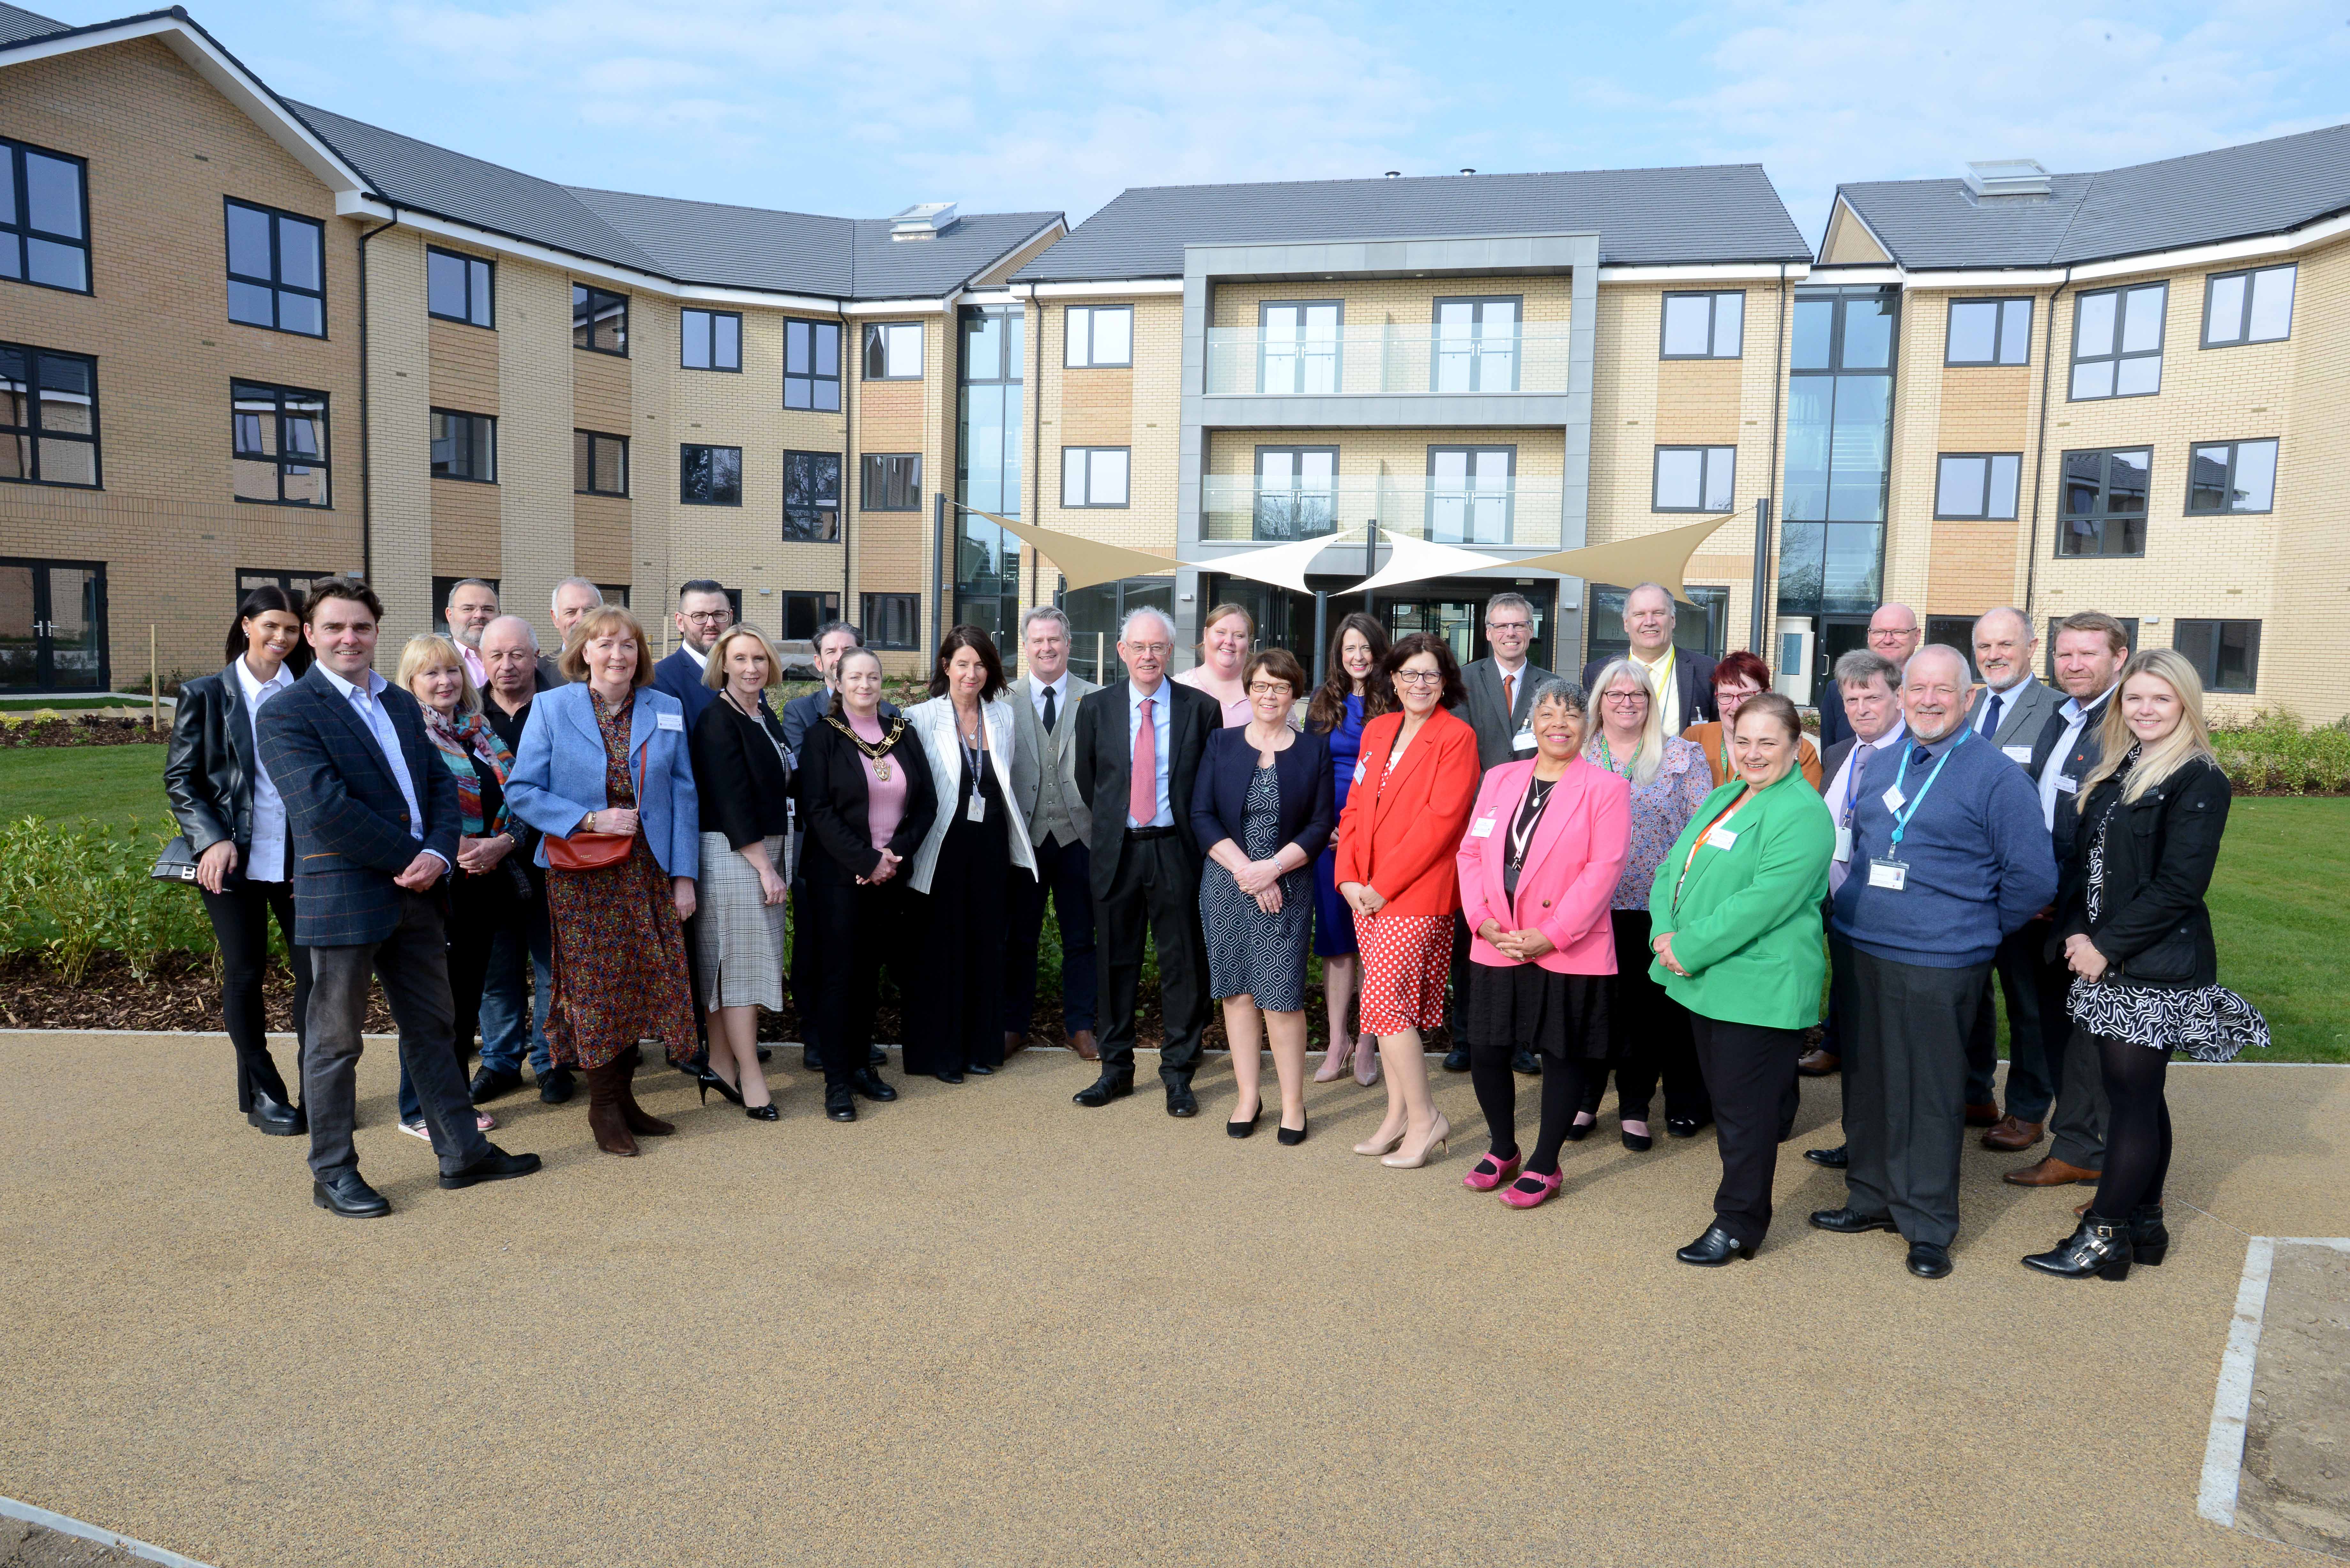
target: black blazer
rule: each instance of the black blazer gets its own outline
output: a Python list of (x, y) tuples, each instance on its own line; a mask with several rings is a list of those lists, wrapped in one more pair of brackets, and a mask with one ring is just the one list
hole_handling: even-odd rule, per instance
[[(1712, 657), (1689, 649), (1675, 649), (1675, 683), (1679, 698), (1682, 730), (1701, 722), (1717, 721), (1720, 715), (1714, 701), (1713, 676), (1718, 662)], [(1584, 668), (1581, 683), (1587, 692), (1606, 665), (1616, 656), (1591, 659)]]
[[(2083, 804), (2079, 841), (2061, 869), (2056, 929), (2050, 957), (2061, 954), (2064, 937), (2083, 931), (2124, 979), (2154, 985), (2196, 987), (2217, 984), (2216, 952), (2205, 895), (2214, 872), (2232, 794), (2224, 772), (2210, 760), (2196, 756), (2133, 803), (2118, 803), (2126, 773), (2102, 781)], [(2116, 807), (2105, 841), (2101, 919), (2092, 927), (2086, 917), (2086, 863), (2095, 826), (2110, 803)]]
[[(1130, 793), (1129, 681), (1121, 680), (1088, 694), (1078, 703), (1076, 764), (1078, 790), (1092, 812), (1090, 881), (1094, 896), (1105, 898), (1111, 892), (1127, 831), (1126, 804)], [(1188, 684), (1164, 680), (1159, 695), (1170, 702), (1170, 805), (1176, 835), (1189, 860), (1191, 875), (1198, 876), (1203, 850), (1196, 836), (1191, 803), (1193, 784), (1211, 735), (1222, 727), (1222, 709), (1215, 700)]]
[(1822, 688), (1815, 704), (1820, 722), (1819, 741), (1825, 768), (1827, 749), (1839, 742), (1852, 740), (1856, 735), (1846, 711), (1839, 684), (1830, 671), (1822, 677)]
[(782, 726), (764, 709), (756, 720), (746, 718), (723, 696), (708, 705), (691, 726), (690, 742), (702, 832), (723, 834), (732, 848), (739, 851), (771, 836), (790, 832), (791, 778), (779, 746), (783, 741)]
[(220, 841), (233, 844), (243, 862), (250, 848), (255, 759), (251, 718), (245, 708), (241, 682), (233, 666), (186, 683), (179, 698), (162, 778), (172, 812), (197, 856)]
[[(1335, 788), (1326, 736), (1312, 732), (1297, 732), (1286, 749), (1275, 753), (1274, 767), (1280, 799), (1278, 827), (1281, 843), (1296, 845), (1310, 866), (1327, 841), (1336, 825)], [(1227, 837), (1245, 849), (1246, 797), (1258, 763), (1257, 749), (1247, 742), (1244, 725), (1218, 729), (1211, 733), (1191, 794), (1192, 834), (1204, 853)]]
[[(2078, 781), (2095, 766), (2102, 755), (2100, 738), (2106, 707), (2118, 689), (2118, 682), (2086, 711), (2084, 724), (2071, 750), (2060, 758), (2054, 755), (2067, 725), (2060, 709), (2049, 716), (2035, 744), (2030, 772), (2036, 784), (2044, 778), (2047, 768), (2055, 767), (2061, 777)], [(2067, 790), (2058, 786), (2051, 828), (2054, 851), (2062, 871), (2073, 853), (2080, 822), (2080, 800), (2076, 790)]]
[[(859, 749), (830, 723), (820, 721), (809, 726), (800, 746), (796, 784), (798, 803), (813, 853), (803, 855), (801, 865), (810, 881), (838, 884), (867, 875), (880, 864), (880, 855), (871, 846), (868, 814), (869, 790)], [(909, 788), (905, 812), (889, 842), (889, 850), (910, 864), (931, 826), (938, 807), (929, 763), (910, 725), (889, 753), (893, 768), (901, 769)]]

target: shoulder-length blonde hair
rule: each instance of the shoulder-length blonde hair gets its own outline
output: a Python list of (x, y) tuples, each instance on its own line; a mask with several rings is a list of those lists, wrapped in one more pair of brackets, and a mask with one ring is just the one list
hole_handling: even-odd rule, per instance
[(2126, 661), (2098, 731), (2101, 757), (2080, 782), (2079, 795), (2084, 801), (2098, 784), (2120, 771), (2137, 740), (2125, 717), (2122, 699), (2128, 681), (2138, 675), (2151, 675), (2170, 686), (2180, 701), (2181, 720), (2170, 735), (2143, 751), (2123, 784), (2123, 801), (2135, 802), (2148, 789), (2164, 781), (2195, 756), (2217, 763), (2204, 714), (2202, 684), (2191, 662), (2173, 649), (2158, 648), (2140, 650)]
[(1628, 657), (1618, 657), (1601, 669), (1586, 697), (1586, 710), (1589, 736), (1585, 751), (1587, 760), (1599, 761), (1604, 739), (1604, 705), (1607, 693), (1622, 679), (1633, 680), (1648, 697), (1640, 741), (1634, 753), (1629, 781), (1637, 786), (1652, 783), (1662, 763), (1664, 745), (1661, 714), (1648, 670)]
[(713, 690), (725, 688), (730, 679), (726, 667), (727, 652), (731, 642), (747, 638), (756, 641), (767, 659), (767, 678), (762, 684), (764, 689), (777, 689), (783, 682), (780, 655), (772, 641), (754, 626), (738, 622), (720, 634), (713, 642), (705, 659), (702, 679), (702, 685)]
[(638, 690), (652, 684), (654, 660), (641, 624), (628, 607), (606, 604), (589, 609), (575, 623), (558, 659), (558, 669), (567, 680), (577, 683), (588, 679), (584, 649), (587, 642), (613, 629), (624, 630), (635, 639), (637, 659), (631, 687)]
[(397, 682), (403, 691), (409, 691), (415, 676), (446, 665), (455, 667), (461, 679), (461, 708), (469, 714), (481, 711), (481, 696), (453, 639), (441, 634), (428, 632), (412, 637), (405, 645), (397, 670)]

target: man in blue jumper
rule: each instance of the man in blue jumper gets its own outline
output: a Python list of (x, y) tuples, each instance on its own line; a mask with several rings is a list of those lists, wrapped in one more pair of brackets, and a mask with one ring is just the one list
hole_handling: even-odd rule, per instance
[(1929, 645), (1909, 658), (1900, 695), (1910, 742), (1875, 753), (1858, 784), (1851, 831), (1836, 846), (1850, 869), (1835, 896), (1832, 930), (1851, 947), (1856, 993), (1844, 1063), (1848, 1206), (1811, 1215), (1814, 1226), (1843, 1233), (1896, 1230), (1909, 1242), (1908, 1268), (1922, 1279), (1946, 1277), (1959, 1219), (1957, 1194), (1963, 1137), (1968, 1043), (1999, 945), (2052, 900), (2057, 872), (2033, 780), (1965, 723), (1970, 681), (1965, 656), (1947, 645)]

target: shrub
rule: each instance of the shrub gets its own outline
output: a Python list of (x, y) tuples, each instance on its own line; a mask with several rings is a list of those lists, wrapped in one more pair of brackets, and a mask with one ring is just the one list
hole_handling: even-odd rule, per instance
[(178, 829), (169, 823), (161, 829), (92, 825), (57, 825), (29, 816), (0, 828), (0, 937), (12, 950), (39, 950), (68, 984), (80, 984), (96, 953), (119, 951), (142, 981), (162, 954), (177, 950), (210, 951), (213, 945), (208, 921), (193, 888), (153, 881), (148, 873), (163, 843)]
[(2222, 767), (2239, 794), (2336, 794), (2350, 791), (2350, 729), (2340, 722), (2307, 728), (2288, 713), (2264, 710), (2242, 723), (2214, 729), (2211, 739)]

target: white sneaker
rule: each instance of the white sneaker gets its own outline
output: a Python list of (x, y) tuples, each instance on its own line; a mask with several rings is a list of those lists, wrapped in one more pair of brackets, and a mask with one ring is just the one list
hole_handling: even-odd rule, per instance
[(399, 1130), (408, 1135), (430, 1142), (431, 1133), (426, 1122), (421, 1119), (414, 1121), (403, 1121), (399, 1124)]

